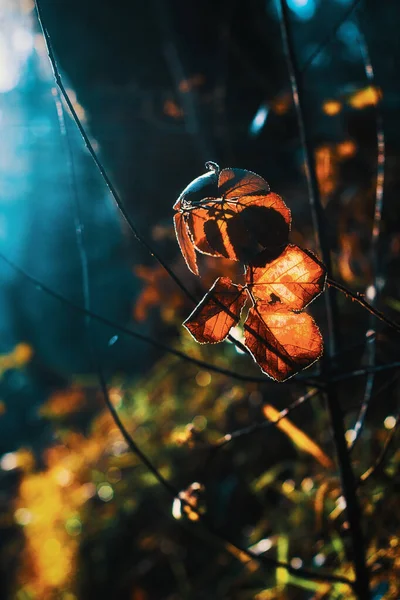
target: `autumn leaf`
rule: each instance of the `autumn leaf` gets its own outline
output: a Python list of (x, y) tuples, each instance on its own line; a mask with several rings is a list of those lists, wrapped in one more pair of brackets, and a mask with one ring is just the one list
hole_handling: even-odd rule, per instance
[(229, 278), (222, 277), (217, 279), (213, 285), (189, 317), (184, 323), (184, 325), (195, 339), (200, 343), (215, 343), (223, 341), (227, 336), (231, 328), (239, 322), (241, 311), (246, 301), (247, 297), (244, 287), (233, 284)]
[(294, 245), (288, 245), (279, 258), (260, 268), (249, 267), (246, 274), (246, 282), (250, 286), (253, 296), (260, 300), (270, 302), (277, 298), (288, 307), (297, 312), (304, 308), (323, 291), (326, 277), (326, 269), (311, 252), (305, 251)]
[(271, 304), (259, 301), (256, 306), (250, 310), (244, 326), (245, 332), (245, 344), (263, 372), (278, 381), (284, 381), (315, 362), (321, 356), (323, 345), (322, 338), (318, 327), (312, 317), (306, 313), (297, 314), (277, 303)]
[(197, 263), (196, 254), (193, 244), (192, 240), (190, 238), (189, 233), (185, 219), (185, 215), (179, 212), (174, 215), (174, 223), (175, 231), (179, 246), (181, 250), (183, 256), (190, 271), (196, 275), (200, 275), (199, 274)]
[(230, 168), (222, 169), (219, 175), (218, 182), (219, 189), (222, 197), (226, 199), (239, 198), (244, 195), (262, 192), (266, 193), (270, 192), (269, 184), (261, 177), (253, 172), (242, 169)]
[[(202, 253), (248, 263), (252, 262), (260, 253), (264, 254), (263, 260), (272, 260), (278, 257), (287, 245), (291, 221), (290, 211), (280, 196), (271, 192), (268, 184), (263, 178), (249, 171), (241, 169), (223, 169), (219, 174), (217, 182), (215, 172), (204, 175), (193, 181), (182, 193), (173, 207), (186, 217), (179, 221), (179, 229), (175, 226), (181, 250), (190, 269), (194, 272), (193, 255), (189, 253), (187, 246), (191, 239), (196, 250)], [(186, 224), (188, 235), (182, 230)]]

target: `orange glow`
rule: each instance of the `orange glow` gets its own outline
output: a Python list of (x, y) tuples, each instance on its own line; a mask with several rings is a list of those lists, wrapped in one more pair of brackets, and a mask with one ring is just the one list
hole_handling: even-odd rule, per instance
[(313, 456), (324, 468), (334, 469), (334, 463), (312, 439), (295, 425), (287, 418), (280, 419), (280, 412), (271, 405), (265, 405), (263, 408), (264, 416), (269, 420), (273, 422), (279, 421), (276, 426), (286, 434), (299, 449)]
[(339, 157), (344, 159), (349, 158), (355, 155), (357, 148), (356, 144), (351, 140), (347, 140), (343, 142), (342, 142), (337, 145), (337, 152)]
[(272, 104), (271, 107), (274, 112), (278, 115), (280, 116), (285, 114), (289, 109), (291, 105), (292, 99), (290, 94), (284, 94), (276, 99)]
[(324, 103), (322, 108), (324, 113), (329, 116), (334, 116), (338, 114), (342, 109), (342, 105), (339, 101), (333, 100), (329, 100)]
[[(18, 495), (14, 507), (14, 519), (23, 529), (25, 537), (25, 546), (18, 574), (18, 582), (36, 598), (55, 597), (61, 590), (65, 590), (65, 595), (73, 592), (73, 575), (76, 571), (77, 554), (79, 546), (79, 537), (82, 529), (81, 512), (85, 504), (96, 492), (96, 486), (87, 480), (90, 470), (97, 464), (105, 449), (105, 440), (111, 444), (116, 439), (121, 439), (119, 432), (113, 434), (113, 423), (108, 414), (103, 413), (95, 420), (93, 433), (89, 439), (78, 433), (70, 432), (65, 437), (65, 445), (55, 445), (45, 450), (44, 459), (46, 467), (41, 473), (27, 472), (21, 480)], [(103, 497), (104, 502), (109, 502), (112, 498), (112, 489), (107, 482), (103, 482), (99, 497)], [(31, 458), (30, 472), (33, 467)]]
[(182, 109), (178, 106), (176, 102), (170, 99), (164, 102), (164, 114), (175, 119), (178, 119), (182, 117), (184, 113)]
[(318, 147), (315, 153), (316, 169), (316, 173), (320, 191), (325, 205), (326, 199), (325, 197), (332, 193), (335, 188), (338, 173), (337, 170), (337, 161), (335, 158), (335, 154), (331, 146), (327, 145)]
[(85, 396), (83, 390), (75, 387), (72, 387), (66, 390), (61, 390), (54, 393), (45, 404), (41, 407), (40, 412), (41, 415), (49, 417), (54, 416), (62, 416), (70, 414), (79, 409), (85, 403)]
[(192, 77), (187, 79), (182, 80), (179, 84), (179, 91), (183, 93), (186, 93), (192, 90), (193, 88), (198, 87), (203, 84), (205, 79), (203, 75), (199, 74), (197, 74)]
[(382, 93), (380, 89), (372, 86), (369, 86), (356, 92), (349, 98), (348, 102), (350, 106), (356, 109), (362, 109), (369, 106), (377, 105), (382, 97)]

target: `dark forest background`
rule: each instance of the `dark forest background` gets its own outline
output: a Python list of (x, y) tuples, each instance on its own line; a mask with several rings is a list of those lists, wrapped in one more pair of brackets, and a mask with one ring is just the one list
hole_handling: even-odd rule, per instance
[[(280, 385), (239, 382), (183, 361), (93, 320), (89, 334), (82, 315), (54, 299), (4, 262), (0, 263), (0, 453), (1, 598), (47, 600), (256, 599), (351, 598), (347, 586), (306, 581), (277, 569), (265, 571), (192, 529), (201, 526), (172, 514), (172, 501), (127, 448), (105, 408), (88, 345), (91, 337), (109, 385), (111, 399), (136, 441), (179, 491), (197, 480), (206, 486), (198, 505), (204, 508), (214, 528), (227, 540), (296, 564), (351, 575), (351, 558), (337, 470), (324, 468), (311, 452), (300, 450), (297, 436), (272, 427), (242, 438), (213, 454), (206, 447), (228, 432), (265, 420), (264, 404), (272, 404), (280, 411), (311, 388), (300, 381)], [(185, 185), (204, 172), (205, 161), (255, 171), (284, 197), (293, 214), (292, 241), (317, 252), (304, 169), (304, 161), (275, 1), (73, 0), (41, 0), (43, 19), (72, 102), (138, 230), (175, 270), (193, 294), (200, 297), (216, 277), (234, 267), (207, 257), (201, 259), (202, 280), (192, 277), (181, 258), (172, 225), (172, 206)], [(9, 53), (0, 65), (0, 251), (28, 274), (82, 307), (82, 256), (76, 236), (82, 230), (89, 268), (92, 311), (206, 362), (257, 377), (257, 366), (227, 343), (200, 348), (180, 326), (193, 307), (145, 248), (138, 243), (121, 217), (67, 110), (58, 108), (51, 69), (33, 3), (9, 0), (0, 9), (0, 41)], [(290, 9), (296, 53), (304, 86), (307, 127), (313, 147), (335, 279), (372, 301), (392, 319), (399, 320), (400, 213), (398, 209), (399, 135), (400, 6), (393, 2), (329, 0), (290, 1)], [(377, 573), (372, 583), (372, 599), (399, 598), (398, 454), (392, 446), (385, 465), (360, 494), (368, 543), (368, 559)], [(397, 335), (344, 296), (339, 298), (337, 375), (364, 366), (370, 358), (366, 333), (376, 329), (374, 364), (389, 365), (399, 359)], [(352, 457), (358, 475), (373, 464), (397, 422), (399, 370), (392, 368), (373, 377), (366, 423)], [(292, 420), (334, 460), (334, 448), (323, 400), (317, 395), (294, 412)], [(344, 412), (349, 441), (366, 388), (366, 376), (347, 379), (338, 386), (338, 400)], [(384, 140), (383, 213), (378, 243), (371, 244), (376, 195), (379, 134)], [(311, 310), (326, 335), (324, 304), (320, 297)], [(14, 68), (17, 75), (13, 86), (7, 78)], [(318, 375), (318, 365), (303, 374)]]

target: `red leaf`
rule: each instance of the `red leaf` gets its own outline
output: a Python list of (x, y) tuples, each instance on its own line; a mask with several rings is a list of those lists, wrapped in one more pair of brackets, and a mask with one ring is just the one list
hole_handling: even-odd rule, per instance
[(246, 280), (254, 296), (258, 299), (270, 302), (276, 297), (284, 304), (294, 310), (301, 310), (323, 291), (326, 277), (326, 269), (314, 255), (294, 245), (288, 245), (279, 258), (260, 268), (250, 267), (247, 271)]
[(296, 314), (280, 305), (263, 303), (259, 302), (256, 308), (250, 309), (245, 325), (245, 344), (250, 351), (254, 359), (265, 373), (277, 381), (284, 381), (315, 362), (322, 355), (323, 343), (319, 329), (312, 317), (306, 313)]
[(243, 287), (233, 284), (229, 278), (223, 277), (217, 279), (209, 291), (204, 297), (189, 317), (183, 324), (199, 343), (215, 343), (223, 341), (227, 336), (231, 328), (239, 322), (241, 311), (247, 299), (247, 295)]
[(180, 249), (188, 267), (195, 275), (199, 275), (195, 249), (189, 235), (184, 213), (178, 212), (174, 215), (174, 223), (175, 231)]

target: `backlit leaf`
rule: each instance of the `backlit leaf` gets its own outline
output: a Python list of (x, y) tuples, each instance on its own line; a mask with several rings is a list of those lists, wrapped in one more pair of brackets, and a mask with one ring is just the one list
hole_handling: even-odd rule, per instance
[(272, 260), (280, 254), (287, 244), (291, 220), (290, 211), (278, 194), (268, 193), (264, 195), (246, 195), (236, 200), (228, 200), (222, 199), (216, 200), (208, 199), (198, 207), (191, 209), (188, 215), (188, 227), (196, 249), (203, 253), (223, 257), (248, 263), (252, 261), (256, 256), (265, 251), (267, 260)]
[(261, 177), (252, 172), (241, 169), (223, 169), (217, 178), (216, 172), (206, 174), (196, 179), (187, 186), (173, 206), (183, 216), (180, 220), (175, 217), (175, 228), (181, 250), (190, 269), (196, 274), (194, 251), (188, 250), (191, 241), (198, 252), (257, 265), (277, 258), (287, 245), (291, 222), (291, 213), (281, 197), (271, 192), (268, 183)]
[(288, 245), (279, 258), (260, 268), (250, 267), (247, 271), (246, 280), (255, 298), (270, 302), (277, 297), (282, 303), (294, 310), (301, 310), (323, 291), (326, 275), (326, 269), (312, 254), (293, 245)]
[(186, 225), (184, 213), (178, 212), (174, 215), (174, 223), (175, 231), (179, 246), (181, 250), (183, 256), (190, 271), (196, 275), (199, 275), (195, 250)]
[(233, 284), (229, 278), (223, 277), (216, 280), (214, 284), (189, 317), (183, 324), (199, 343), (215, 343), (223, 341), (227, 336), (231, 328), (239, 322), (241, 311), (246, 301), (247, 297), (245, 290), (240, 286)]
[(265, 373), (277, 381), (284, 381), (315, 362), (321, 356), (323, 345), (322, 338), (317, 325), (310, 315), (304, 313), (296, 314), (278, 303), (271, 304), (259, 302), (256, 307), (250, 310), (245, 325), (245, 344), (250, 351), (254, 359)]
[(230, 168), (226, 168), (221, 171), (219, 175), (218, 185), (221, 193), (221, 197), (226, 199), (239, 198), (244, 195), (263, 192), (264, 193), (269, 193), (270, 189), (269, 184), (260, 176), (250, 171), (242, 169)]

